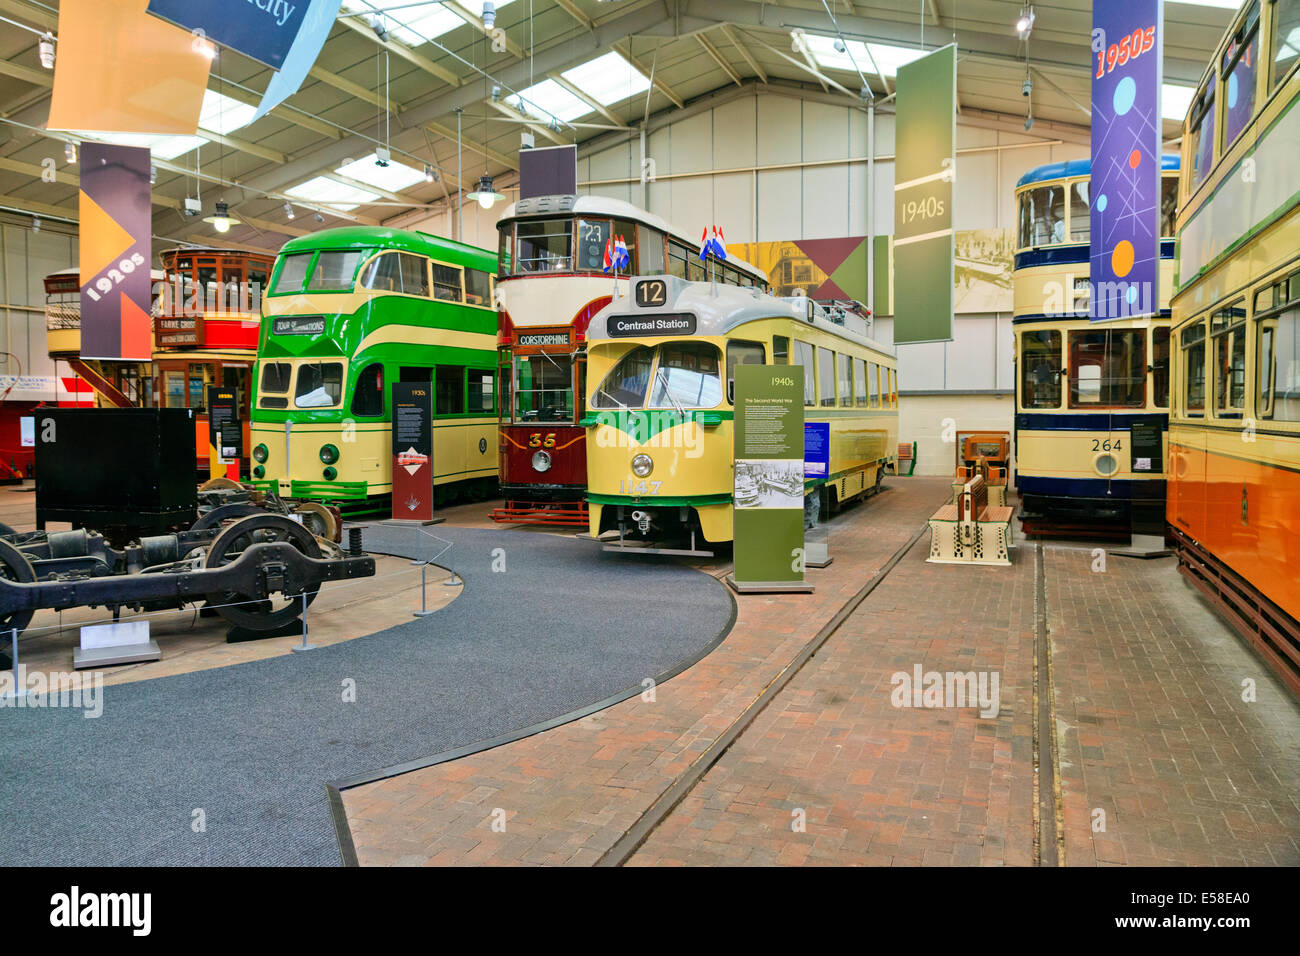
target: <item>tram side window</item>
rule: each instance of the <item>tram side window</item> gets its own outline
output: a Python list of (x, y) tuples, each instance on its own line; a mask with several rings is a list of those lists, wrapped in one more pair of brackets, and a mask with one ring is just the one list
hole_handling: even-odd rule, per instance
[(1300, 58), (1300, 0), (1274, 0), (1274, 25), (1275, 29), (1273, 49), (1274, 57), (1271, 70), (1270, 90), (1276, 88), (1289, 73)]
[(874, 362), (868, 364), (868, 385), (869, 407), (876, 408), (882, 407), (881, 398), (880, 367)]
[(1238, 302), (1233, 306), (1215, 313), (1212, 317), (1215, 367), (1215, 409), (1217, 417), (1239, 417), (1244, 413), (1246, 384), (1245, 379), (1245, 347), (1244, 302)]
[(497, 274), (501, 277), (509, 276), (511, 272), (511, 264), (514, 235), (514, 223), (509, 223), (500, 227), (499, 232), (498, 255)]
[(1170, 330), (1166, 326), (1153, 329), (1152, 363), (1153, 369), (1152, 375), (1153, 403), (1156, 407), (1166, 408), (1169, 406), (1170, 358)]
[(687, 272), (687, 278), (693, 281), (705, 281), (707, 277), (707, 272), (705, 264), (699, 257), (698, 254), (690, 253), (686, 262)]
[(294, 403), (297, 408), (320, 408), (333, 407), (341, 403), (342, 391), (342, 364), (333, 362), (303, 363), (299, 368)]
[(804, 406), (812, 406), (816, 404), (816, 393), (814, 355), (814, 347), (810, 344), (796, 340), (795, 345), (796, 364), (802, 365), (804, 372)]
[(1162, 176), (1161, 183), (1161, 224), (1160, 237), (1165, 238), (1173, 238), (1175, 234), (1178, 193), (1178, 179), (1176, 175)]
[(1056, 244), (1065, 242), (1065, 196), (1063, 186), (1055, 185), (1030, 189), (1020, 195), (1020, 247), (1025, 248)]
[(788, 337), (780, 336), (773, 336), (773, 364), (780, 365), (789, 365), (789, 349), (790, 341)]
[(1259, 15), (1258, 4), (1253, 4), (1241, 27), (1226, 49), (1222, 59), (1222, 76), (1229, 93), (1225, 110), (1224, 135), (1224, 149), (1231, 145), (1248, 124), (1253, 116), (1255, 101), (1255, 81), (1258, 56), (1259, 30)]
[(379, 416), (384, 413), (383, 366), (377, 362), (365, 367), (358, 377), (355, 386), (350, 410), (353, 415), (370, 417)]
[[(1292, 308), (1265, 321), (1261, 334), (1259, 379), (1261, 396), (1260, 417), (1284, 422), (1300, 422), (1300, 309)], [(1271, 400), (1265, 402), (1262, 397), (1271, 393)]]
[(665, 344), (660, 346), (660, 356), (649, 405), (656, 408), (682, 407), (687, 408), (714, 408), (722, 401), (722, 384), (720, 378), (720, 354), (716, 346), (702, 342), (686, 342), (679, 344)]
[(866, 407), (868, 403), (867, 376), (867, 362), (862, 359), (854, 359), (854, 404), (858, 407)]
[(434, 262), (433, 267), (433, 276), (434, 296), (437, 300), (456, 302), (463, 302), (462, 283), (462, 270), (458, 267), (443, 264)]
[(628, 266), (622, 270), (625, 274), (634, 275), (646, 274), (640, 267), (637, 240), (637, 227), (635, 223), (624, 220), (615, 220), (613, 233), (616, 238), (622, 238), (627, 248)]
[(1052, 330), (1025, 332), (1021, 337), (1021, 348), (1019, 360), (1021, 379), (1021, 405), (1025, 408), (1058, 408), (1061, 403), (1061, 332)]
[(267, 274), (265, 268), (249, 268), (247, 279), (247, 301), (245, 311), (255, 313), (260, 311), (262, 295), (266, 292)]
[(658, 275), (665, 273), (664, 248), (664, 237), (662, 233), (655, 231), (644, 225), (637, 225), (637, 245), (640, 251), (641, 259), (638, 274), (643, 275)]
[(578, 240), (578, 269), (599, 272), (604, 269), (604, 254), (607, 243), (611, 236), (611, 223), (607, 220), (578, 219), (576, 224)]
[(1140, 330), (1106, 330), (1069, 332), (1069, 369), (1070, 407), (1142, 407), (1146, 402), (1145, 332)]
[(1089, 180), (1082, 180), (1071, 184), (1070, 189), (1070, 242), (1089, 242), (1090, 230), (1089, 187)]
[(368, 264), (362, 274), (360, 285), (366, 289), (385, 292), (427, 297), (429, 293), (427, 259), (407, 253), (391, 252), (379, 256)]
[(280, 266), (280, 270), (276, 277), (275, 286), (271, 294), (289, 294), (301, 291), (314, 252), (306, 252), (287, 255), (283, 257)]
[(674, 241), (670, 241), (668, 245), (668, 273), (683, 279), (687, 279), (688, 269), (687, 264), (691, 257), (690, 249)]
[(824, 407), (835, 406), (835, 353), (830, 350), (818, 347), (817, 351), (818, 361), (818, 388), (819, 404)]
[(1202, 182), (1208, 174), (1212, 165), (1214, 152), (1215, 102), (1215, 75), (1212, 71), (1208, 78), (1206, 87), (1197, 97), (1192, 108), (1192, 119), (1190, 125), (1190, 142), (1193, 161), (1189, 174), (1191, 187), (1194, 188)]
[(515, 262), (516, 274), (522, 274), (567, 271), (572, 270), (572, 220), (529, 221), (517, 223), (517, 254)]
[(1184, 410), (1189, 416), (1200, 417), (1204, 415), (1205, 399), (1205, 330), (1203, 324), (1199, 323), (1182, 331), (1180, 336), (1185, 374)]
[(727, 381), (727, 402), (734, 402), (734, 388), (735, 366), (745, 364), (760, 365), (765, 364), (765, 349), (761, 343), (736, 340), (727, 343), (726, 365)]
[(838, 384), (839, 404), (850, 407), (853, 403), (853, 385), (851, 363), (851, 357), (846, 354), (840, 353), (838, 357)]
[(308, 283), (308, 291), (343, 291), (352, 289), (354, 276), (364, 256), (362, 252), (346, 251), (348, 252), (321, 252)]
[(435, 372), (435, 414), (440, 415), (456, 415), (465, 413), (465, 389), (466, 371), (465, 366), (437, 365)]
[(485, 414), (491, 414), (494, 410), (495, 375), (492, 370), (478, 369), (470, 369), (468, 373), (468, 409), (470, 413)]
[(474, 269), (465, 269), (466, 300), (470, 305), (491, 306), (492, 300), (492, 282), (490, 273)]

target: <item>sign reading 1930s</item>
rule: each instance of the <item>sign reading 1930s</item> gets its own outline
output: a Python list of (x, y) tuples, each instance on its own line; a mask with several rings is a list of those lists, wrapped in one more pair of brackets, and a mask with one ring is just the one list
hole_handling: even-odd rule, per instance
[(951, 44), (900, 68), (897, 77), (896, 161), (894, 259), (894, 343), (946, 341), (952, 339), (954, 256), (954, 235), (952, 225), (956, 88), (956, 45)]
[(740, 365), (735, 368), (734, 475), (734, 572), (727, 581), (737, 592), (812, 591), (813, 587), (804, 582), (804, 443), (803, 366)]
[(433, 417), (432, 382), (396, 382), (392, 384), (392, 517), (398, 519), (432, 520), (434, 507)]
[(1163, 0), (1093, 0), (1090, 249), (1090, 317), (1093, 321), (1152, 315), (1158, 307), (1161, 176), (1161, 115)]

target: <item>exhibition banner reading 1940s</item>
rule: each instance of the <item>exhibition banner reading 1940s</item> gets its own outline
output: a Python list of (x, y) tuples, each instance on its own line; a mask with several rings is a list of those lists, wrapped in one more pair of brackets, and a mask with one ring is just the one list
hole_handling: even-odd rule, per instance
[(729, 583), (740, 592), (785, 591), (813, 591), (804, 581), (804, 441), (803, 368), (799, 366), (739, 365), (735, 367), (734, 476), (734, 573)]

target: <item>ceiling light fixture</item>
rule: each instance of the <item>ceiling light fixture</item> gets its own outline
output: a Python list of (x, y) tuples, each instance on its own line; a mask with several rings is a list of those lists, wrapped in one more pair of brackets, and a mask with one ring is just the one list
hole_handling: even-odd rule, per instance
[(227, 233), (232, 226), (240, 224), (241, 221), (230, 216), (227, 203), (223, 201), (216, 201), (214, 216), (204, 218), (204, 222), (212, 224), (216, 231), (222, 234)]
[(35, 233), (39, 233), (41, 226), (41, 222), (39, 218), (33, 216), (32, 223), (32, 231)]
[(375, 165), (382, 168), (389, 166), (391, 159), (391, 153), (389, 149), (385, 147), (377, 147), (375, 154)]
[(70, 142), (65, 144), (65, 155), (67, 163), (74, 164), (77, 162), (77, 155), (76, 146)]
[(315, 222), (320, 223), (324, 223), (324, 218), (322, 214), (318, 211), (316, 211), (313, 218)]
[(287, 219), (291, 221), (295, 219), (295, 212), (291, 204), (287, 200), (284, 204), (283, 208)]
[(424, 167), (424, 177), (426, 182), (431, 183), (436, 182), (438, 178), (437, 174), (431, 164), (426, 163)]
[(46, 69), (52, 70), (55, 65), (55, 38), (52, 34), (48, 32), (41, 36), (38, 42), (38, 54), (41, 65)]
[(1021, 14), (1016, 24), (1017, 33), (1022, 40), (1028, 39), (1032, 31), (1035, 20), (1035, 14), (1032, 5), (1027, 6), (1029, 7), (1022, 8)]
[(384, 25), (383, 19), (380, 15), (376, 14), (371, 20), (370, 26), (380, 41), (384, 43), (388, 42), (389, 38), (388, 31)]
[(503, 194), (497, 193), (494, 188), (493, 177), (485, 173), (480, 179), (476, 190), (468, 194), (468, 199), (477, 201), (483, 209), (491, 209), (496, 202), (506, 198)]
[(493, 0), (484, 0), (482, 11), (482, 20), (483, 24), (486, 29), (492, 29), (495, 23), (496, 17), (495, 5)]

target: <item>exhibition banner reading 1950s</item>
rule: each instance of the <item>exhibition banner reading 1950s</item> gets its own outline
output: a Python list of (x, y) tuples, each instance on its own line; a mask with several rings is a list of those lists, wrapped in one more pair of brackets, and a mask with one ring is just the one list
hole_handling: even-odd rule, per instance
[(734, 475), (734, 584), (737, 590), (811, 590), (804, 582), (804, 419), (802, 366), (739, 365), (735, 368)]
[(951, 44), (900, 68), (897, 79), (897, 108), (895, 177), (894, 286), (895, 344), (952, 340), (954, 241), (952, 222), (953, 175), (955, 168), (956, 45)]
[(1093, 321), (1152, 315), (1158, 307), (1161, 157), (1161, 113), (1163, 0), (1093, 0), (1092, 62), (1090, 316)]

